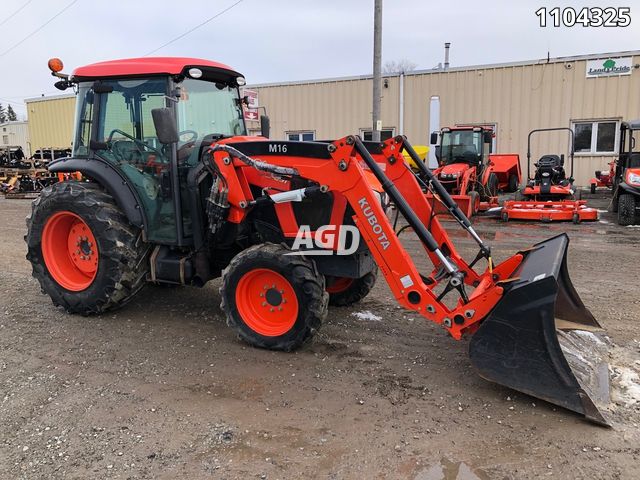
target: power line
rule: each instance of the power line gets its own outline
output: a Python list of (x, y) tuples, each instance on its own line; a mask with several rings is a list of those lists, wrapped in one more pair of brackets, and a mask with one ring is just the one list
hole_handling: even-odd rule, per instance
[(4, 25), (4, 24), (16, 15), (32, 2), (34, 0), (29, 0), (24, 4), (17, 10), (2, 21), (0, 22), (0, 26)]
[(166, 43), (155, 49), (145, 54), (144, 56), (148, 56), (156, 52), (169, 45), (182, 38), (203, 26), (222, 15), (233, 8), (244, 0), (239, 0), (235, 2), (235, 3), (211, 17), (194, 27)]
[(25, 37), (1, 53), (0, 52), (0, 57), (1, 57), (7, 54), (44, 28), (46, 26), (54, 20), (61, 15), (79, 0), (74, 0), (57, 13), (43, 24), (41, 25)]

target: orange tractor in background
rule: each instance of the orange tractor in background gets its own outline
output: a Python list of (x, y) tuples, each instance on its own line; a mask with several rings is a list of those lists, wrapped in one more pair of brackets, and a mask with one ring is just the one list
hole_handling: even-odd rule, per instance
[[(466, 126), (464, 127), (447, 127), (431, 134), (430, 143), (435, 146), (439, 166), (433, 173), (467, 217), (469, 217), (498, 205), (497, 196), (499, 191), (513, 192), (517, 190), (521, 180), (521, 170), (518, 154), (492, 154), (494, 131), (490, 128), (479, 126)], [(447, 210), (442, 203), (431, 201), (437, 213), (443, 213)], [(433, 193), (427, 193), (428, 200), (435, 200)]]

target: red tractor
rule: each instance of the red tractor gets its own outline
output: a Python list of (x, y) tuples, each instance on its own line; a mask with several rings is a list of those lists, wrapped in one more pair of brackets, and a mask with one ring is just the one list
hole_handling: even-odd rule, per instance
[[(54, 173), (81, 172), (83, 180), (69, 178), (44, 189), (27, 220), (27, 256), (42, 290), (59, 306), (73, 314), (99, 314), (125, 305), (148, 283), (201, 286), (220, 276), (221, 310), (241, 339), (256, 347), (289, 351), (308, 343), (327, 318), (328, 304), (347, 305), (360, 301), (371, 290), (379, 268), (398, 304), (438, 324), (455, 339), (470, 336), (469, 351), (471, 362), (485, 378), (571, 409), (598, 423), (607, 424), (601, 400), (590, 385), (608, 386), (607, 366), (591, 357), (589, 350), (599, 344), (582, 330), (600, 327), (570, 284), (566, 262), (569, 237), (560, 234), (495, 265), (491, 251), (436, 177), (426, 167), (405, 137), (399, 136), (380, 143), (363, 142), (356, 135), (319, 143), (269, 140), (266, 127), (259, 138), (247, 136), (239, 90), (245, 79), (235, 70), (218, 62), (188, 58), (140, 58), (99, 63), (78, 68), (70, 75), (62, 74), (59, 60), (50, 63), (59, 88), (75, 87), (78, 97), (73, 156), (52, 162), (49, 168)], [(469, 262), (462, 257), (431, 209), (416, 175), (402, 157), (407, 152), (455, 219), (478, 245), (477, 255)], [(390, 202), (414, 231), (431, 266), (421, 273), (386, 215)]]
[[(479, 126), (460, 127), (444, 128), (439, 133), (440, 142), (435, 148), (439, 166), (433, 173), (465, 214), (469, 217), (479, 212), (497, 205), (498, 190), (513, 192), (517, 190), (521, 179), (519, 156), (515, 154), (492, 154), (493, 130)], [(441, 203), (432, 202), (440, 214), (447, 210)], [(438, 132), (431, 134), (431, 145), (438, 143)], [(434, 193), (430, 192), (426, 194), (430, 201), (434, 199)]]

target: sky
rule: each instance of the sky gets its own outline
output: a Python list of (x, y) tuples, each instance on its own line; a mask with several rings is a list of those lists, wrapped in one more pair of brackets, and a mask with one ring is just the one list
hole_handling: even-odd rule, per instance
[[(25, 98), (62, 93), (53, 88), (54, 78), (48, 73), (47, 60), (52, 57), (62, 58), (67, 73), (79, 66), (104, 60), (143, 56), (235, 4), (239, 0), (185, 0), (168, 2), (163, 0), (0, 0), (0, 63), (3, 67), (0, 79), (0, 103), (6, 106), (9, 101), (21, 118), (26, 115)], [(244, 74), (249, 84), (371, 74), (373, 51), (373, 0), (241, 0), (238, 4), (200, 28), (155, 52), (152, 56), (177, 56), (200, 57), (225, 63)], [(424, 0), (383, 0), (383, 62), (406, 59), (417, 65), (417, 69), (431, 69), (444, 60), (444, 42), (451, 42), (450, 66), (476, 65), (546, 58), (548, 53), (553, 57), (640, 49), (640, 0), (610, 1), (608, 5), (631, 7), (631, 25), (625, 28), (541, 27), (535, 13), (540, 7), (571, 6), (578, 9), (600, 3), (565, 2), (537, 0), (510, 0), (437, 2)]]

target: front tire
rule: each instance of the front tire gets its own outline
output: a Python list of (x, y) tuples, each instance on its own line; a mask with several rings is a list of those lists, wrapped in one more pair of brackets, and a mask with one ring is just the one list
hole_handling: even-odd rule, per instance
[(321, 326), (327, 315), (329, 296), (325, 289), (324, 277), (318, 272), (314, 262), (300, 255), (286, 255), (291, 252), (286, 246), (266, 243), (253, 246), (236, 255), (222, 274), (221, 299), (221, 307), (227, 318), (227, 324), (235, 330), (240, 338), (253, 346), (266, 349), (290, 351), (300, 347), (311, 339)]
[(130, 224), (111, 196), (94, 183), (80, 182), (61, 182), (45, 188), (32, 205), (32, 213), (27, 219), (28, 232), (25, 238), (28, 248), (27, 259), (32, 263), (32, 274), (39, 282), (43, 292), (49, 295), (54, 305), (63, 307), (67, 312), (85, 315), (101, 313), (124, 305), (144, 286), (148, 269), (146, 258), (149, 248), (142, 240), (140, 230)]
[(636, 199), (634, 195), (627, 193), (621, 193), (618, 197), (618, 224), (625, 226), (632, 225), (635, 223)]

